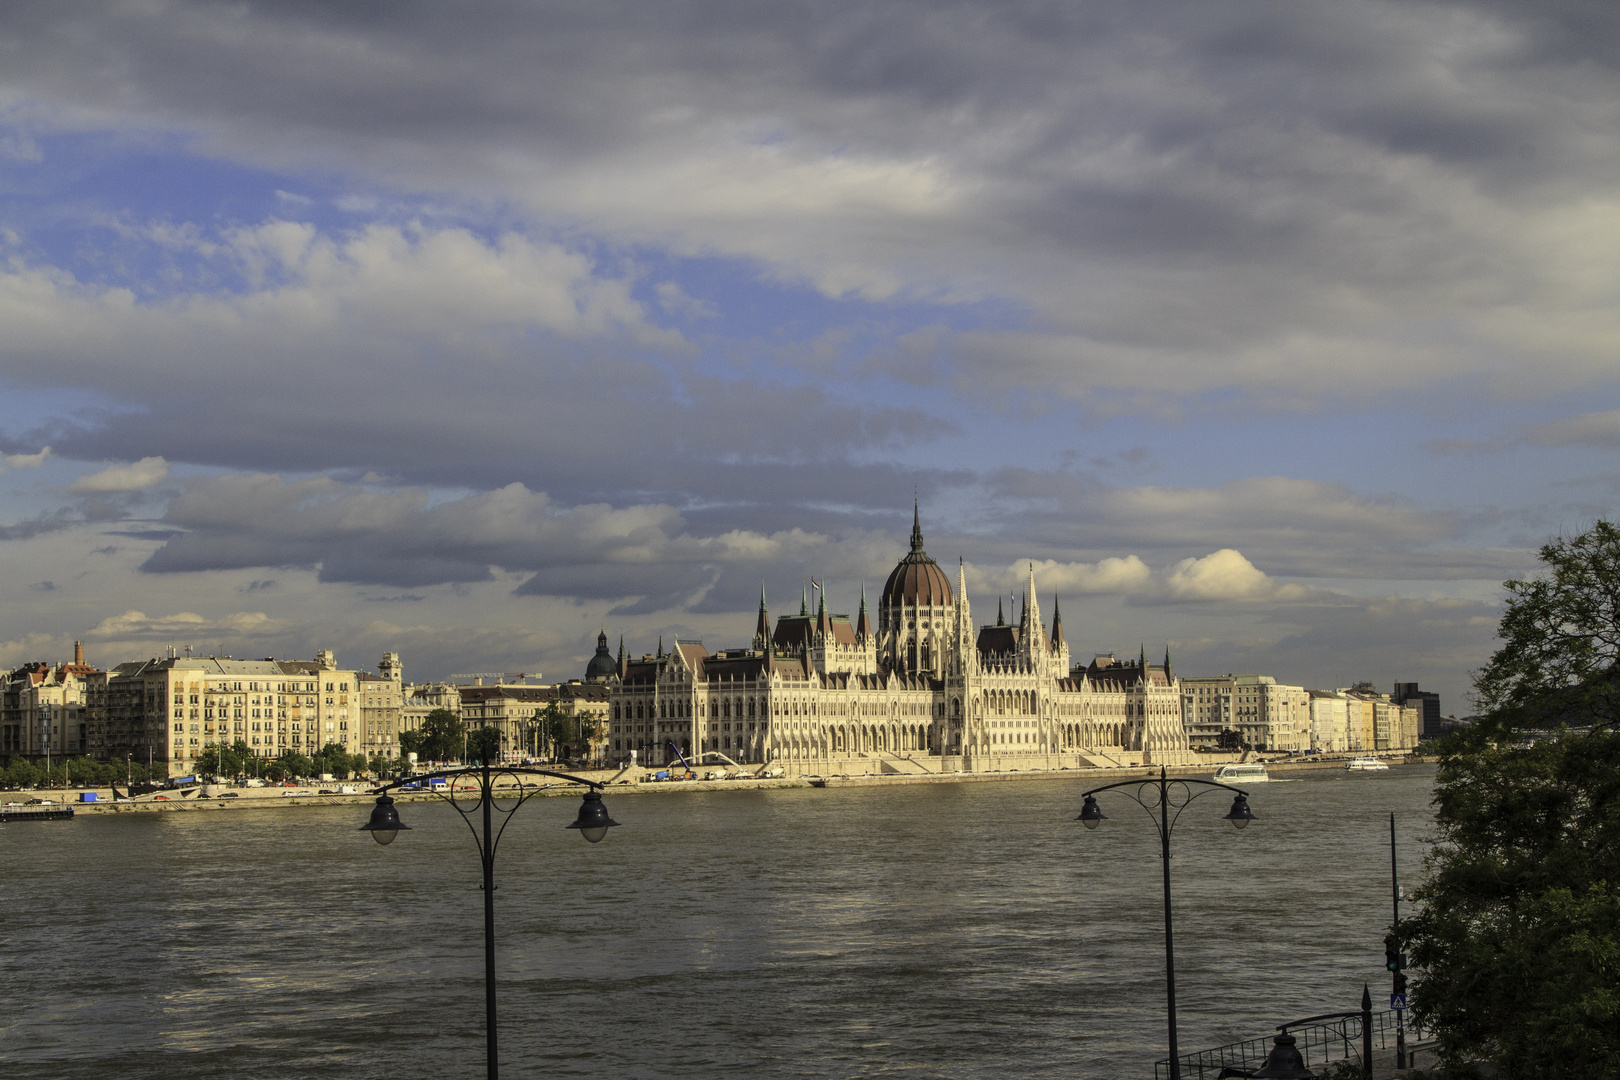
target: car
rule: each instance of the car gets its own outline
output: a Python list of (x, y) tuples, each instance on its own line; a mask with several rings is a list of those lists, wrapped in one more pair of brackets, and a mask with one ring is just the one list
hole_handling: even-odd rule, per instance
[(239, 793), (235, 792), (225, 792), (215, 796), (220, 799), (235, 799), (240, 797)]

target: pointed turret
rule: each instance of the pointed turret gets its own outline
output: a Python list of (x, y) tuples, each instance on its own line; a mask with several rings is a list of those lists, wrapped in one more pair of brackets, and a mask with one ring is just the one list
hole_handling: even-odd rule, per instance
[(922, 552), (924, 548), (923, 536), (920, 527), (920, 509), (917, 501), (914, 497), (914, 522), (911, 537), (911, 550), (918, 553)]
[(1145, 658), (1145, 643), (1140, 644), (1139, 667), (1139, 680), (1145, 684), (1147, 680), (1146, 674), (1147, 668)]
[(1006, 625), (1005, 622), (1002, 603), (1000, 598), (998, 595), (998, 611), (996, 623), (998, 627)]
[(1024, 604), (1025, 610), (1025, 619), (1024, 632), (1028, 637), (1028, 653), (1032, 658), (1039, 653), (1042, 643), (1039, 638), (1044, 631), (1035, 584), (1033, 565), (1031, 561), (1029, 568)]
[(770, 643), (770, 632), (765, 589), (762, 581), (761, 592), (753, 648), (757, 650), (767, 650)]
[(619, 642), (619, 646), (617, 660), (619, 677), (622, 679), (627, 676), (628, 666), (628, 660), (625, 647), (624, 637), (622, 633)]
[(861, 596), (856, 631), (857, 640), (863, 643), (870, 638), (871, 629), (863, 580), (861, 587)]
[(663, 638), (661, 634), (658, 643), (658, 648), (656, 656), (658, 659), (662, 659), (665, 655), (664, 650)]
[(807, 599), (807, 592), (805, 587), (801, 586), (801, 609), (799, 613), (801, 617), (808, 617), (809, 613)]
[(818, 589), (819, 596), (816, 627), (818, 635), (829, 635), (831, 631), (831, 623), (826, 611), (825, 598), (825, 585)]
[(1051, 647), (1055, 650), (1060, 649), (1065, 643), (1063, 632), (1058, 598), (1054, 596), (1054, 618), (1051, 633)]
[(1173, 671), (1171, 661), (1170, 651), (1167, 643), (1165, 653), (1164, 666), (1165, 676), (1168, 681), (1173, 681)]

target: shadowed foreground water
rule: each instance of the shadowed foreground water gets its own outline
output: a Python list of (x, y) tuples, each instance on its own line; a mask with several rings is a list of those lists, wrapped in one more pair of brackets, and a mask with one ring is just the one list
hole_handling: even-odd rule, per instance
[[(1145, 814), (1118, 794), (1101, 797), (1110, 820), (1091, 834), (1074, 821), (1087, 778), (1073, 780), (612, 796), (607, 803), (624, 826), (594, 847), (567, 830), (577, 799), (535, 800), (518, 813), (499, 853), (496, 895), (504, 1077), (1149, 1077), (1165, 1046), (1158, 838)], [(384, 850), (359, 831), (362, 807), (106, 816), (0, 826), (0, 1075), (10, 1078), (440, 1077), (483, 1074), (482, 946), (478, 862), (466, 829), (447, 806), (404, 806), (412, 831)], [(1252, 789), (1257, 822), (1241, 833), (1219, 820), (1230, 804), (1218, 791), (1192, 805), (1176, 833), (1173, 864), (1183, 1051), (1266, 1033), (1279, 1021), (1358, 1005), (1363, 980), (1387, 993), (1381, 938), (1389, 918), (1387, 813), (1397, 812), (1403, 879), (1417, 881), (1433, 768), (1414, 766), (1374, 775), (1330, 771)]]

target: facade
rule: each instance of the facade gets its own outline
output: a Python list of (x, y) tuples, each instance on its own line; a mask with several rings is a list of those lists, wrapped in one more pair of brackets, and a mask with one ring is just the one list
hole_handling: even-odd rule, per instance
[(690, 761), (727, 760), (742, 764), (778, 764), (791, 773), (909, 773), (1070, 767), (1130, 763), (1175, 764), (1192, 760), (1182, 721), (1182, 692), (1169, 663), (1156, 667), (1103, 655), (1084, 666), (1073, 666), (1056, 603), (1050, 628), (1043, 622), (1032, 568), (1016, 619), (978, 626), (973, 620), (961, 565), (954, 590), (945, 572), (926, 554), (920, 524), (915, 515), (910, 550), (889, 576), (879, 599), (875, 625), (863, 592), (857, 617), (827, 612), (824, 590), (813, 615), (804, 596), (797, 614), (781, 616), (772, 628), (763, 592), (750, 646), (711, 653), (697, 640), (678, 640), (672, 649), (632, 659), (621, 652), (609, 687), (609, 758), (658, 765), (676, 760), (676, 750)]
[(1438, 738), (1442, 733), (1442, 719), (1439, 695), (1433, 692), (1421, 691), (1417, 682), (1394, 683), (1391, 699), (1398, 705), (1416, 707), (1419, 711), (1419, 739), (1424, 740)]
[(1227, 730), (1235, 730), (1233, 718), (1233, 699), (1234, 676), (1186, 678), (1181, 679), (1184, 723), (1191, 747), (1212, 750), (1216, 748), (1220, 734)]
[(1302, 752), (1311, 747), (1309, 699), (1303, 687), (1279, 685), (1271, 675), (1230, 675), (1182, 680), (1184, 719), (1191, 745), (1213, 750), (1222, 731), (1238, 731), (1246, 745), (1265, 752)]
[(254, 756), (273, 758), (287, 752), (313, 755), (329, 743), (355, 754), (397, 753), (397, 692), (373, 684), (370, 709), (363, 703), (362, 677), (392, 686), (392, 681), (351, 669), (339, 669), (332, 651), (322, 649), (313, 661), (241, 660), (230, 658), (168, 657), (124, 664), (89, 678), (88, 722), (92, 756), (115, 761), (127, 755), (167, 763), (171, 776), (194, 772), (197, 757), (210, 746), (244, 743)]
[(359, 751), (369, 758), (379, 756), (391, 758), (399, 755), (398, 735), (401, 730), (404, 698), (403, 673), (398, 653), (384, 653), (376, 675), (365, 672), (357, 673), (360, 708)]
[(1349, 752), (1352, 748), (1350, 738), (1350, 716), (1348, 699), (1343, 695), (1334, 691), (1310, 690), (1309, 697), (1311, 748), (1324, 753)]
[(459, 687), (451, 683), (438, 682), (423, 684), (405, 684), (402, 689), (402, 706), (399, 727), (400, 732), (419, 730), (426, 717), (435, 710), (444, 709), (459, 716), (461, 712), (461, 696)]
[(1421, 726), (1421, 711), (1416, 705), (1404, 707), (1394, 702), (1389, 696), (1377, 692), (1369, 682), (1338, 691), (1348, 700), (1350, 751), (1372, 753), (1416, 749)]
[(500, 732), (503, 758), (515, 759), (541, 753), (535, 723), (537, 715), (553, 704), (573, 720), (571, 740), (556, 748), (556, 757), (597, 760), (605, 756), (609, 689), (603, 684), (572, 680), (557, 685), (506, 684), (465, 686), (458, 687), (461, 704), (461, 717), (469, 728), (492, 726)]
[(76, 641), (74, 663), (29, 663), (7, 674), (0, 689), (0, 761), (18, 755), (36, 759), (90, 754), (92, 742), (88, 703), (90, 681), (101, 673), (84, 663), (82, 644)]

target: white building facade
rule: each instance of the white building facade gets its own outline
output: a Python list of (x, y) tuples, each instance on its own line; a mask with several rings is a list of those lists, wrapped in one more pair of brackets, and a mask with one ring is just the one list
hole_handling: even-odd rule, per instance
[(925, 550), (920, 524), (915, 518), (910, 551), (891, 573), (881, 595), (874, 627), (863, 594), (857, 618), (827, 613), (824, 593), (813, 615), (804, 599), (797, 615), (781, 616), (773, 630), (763, 594), (751, 647), (710, 653), (697, 641), (677, 641), (673, 649), (631, 660), (622, 651), (609, 685), (609, 758), (659, 764), (685, 757), (695, 763), (710, 755), (743, 764), (776, 763), (792, 774), (967, 772), (1125, 764), (1180, 764), (1193, 760), (1182, 722), (1182, 692), (1168, 661), (1159, 667), (1100, 656), (1084, 667), (1073, 667), (1056, 604), (1050, 628), (1043, 621), (1032, 567), (1016, 620), (978, 626), (972, 617), (962, 565), (955, 586)]

